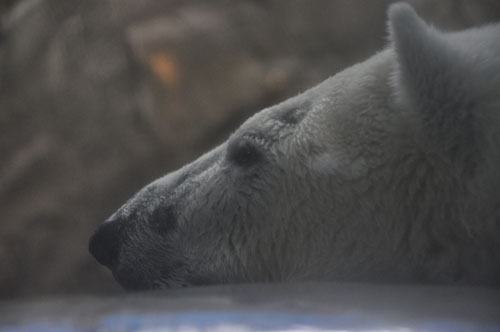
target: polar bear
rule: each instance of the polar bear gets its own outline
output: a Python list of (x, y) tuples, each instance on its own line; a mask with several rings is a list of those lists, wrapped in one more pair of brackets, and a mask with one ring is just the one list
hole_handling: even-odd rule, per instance
[(388, 10), (390, 38), (389, 46), (366, 61), (352, 66), (304, 93), (257, 113), (232, 134), (227, 141), (190, 164), (155, 181), (142, 189), (105, 222), (90, 239), (89, 250), (99, 262), (109, 267), (117, 281), (126, 289), (172, 288), (194, 285), (248, 282), (324, 280), (400, 283), (434, 283), (500, 286), (500, 24), (450, 33), (441, 32), (423, 22), (408, 4), (394, 4)]

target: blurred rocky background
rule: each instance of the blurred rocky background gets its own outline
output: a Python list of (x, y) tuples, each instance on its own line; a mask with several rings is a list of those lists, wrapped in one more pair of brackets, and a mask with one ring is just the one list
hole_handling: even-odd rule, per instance
[[(222, 140), (251, 114), (306, 89), (349, 65), (366, 58), (386, 44), (385, 10), (391, 1), (385, 0), (281, 0), (199, 1), (164, 0), (2, 0), (0, 4), (0, 298), (29, 297), (51, 294), (121, 292), (107, 270), (96, 263), (87, 252), (87, 241), (93, 230), (137, 190), (150, 181), (196, 157)], [(500, 20), (500, 2), (496, 0), (415, 0), (410, 1), (427, 20), (444, 29), (457, 29)]]

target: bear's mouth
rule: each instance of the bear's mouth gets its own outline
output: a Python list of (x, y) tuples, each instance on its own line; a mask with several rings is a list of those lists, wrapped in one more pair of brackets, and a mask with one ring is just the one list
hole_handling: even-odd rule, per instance
[(152, 290), (171, 289), (186, 288), (196, 286), (198, 284), (194, 284), (185, 280), (181, 280), (169, 279), (161, 278), (153, 280), (133, 274), (125, 275), (114, 272), (112, 272), (115, 279), (126, 291), (145, 291)]
[(161, 268), (151, 264), (145, 264), (142, 260), (131, 262), (117, 262), (114, 266), (109, 267), (115, 280), (127, 291), (141, 291), (159, 289), (172, 289), (206, 285), (214, 282), (206, 278), (197, 278), (195, 273), (189, 269), (187, 263), (181, 259), (171, 259)]
[(110, 268), (113, 276), (116, 281), (127, 291), (140, 291), (152, 289), (154, 285), (150, 282), (148, 278), (140, 273), (135, 269), (130, 267), (116, 266), (112, 268)]

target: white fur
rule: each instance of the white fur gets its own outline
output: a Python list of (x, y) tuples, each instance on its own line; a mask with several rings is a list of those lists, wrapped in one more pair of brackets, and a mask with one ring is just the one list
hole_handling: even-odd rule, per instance
[[(259, 112), (242, 125), (224, 144), (184, 168), (149, 185), (116, 213), (113, 221), (131, 225), (121, 247), (119, 263), (112, 269), (120, 281), (124, 272), (134, 274), (134, 282), (144, 286), (282, 280), (361, 280), (365, 281), (461, 283), (499, 286), (500, 279), (500, 26), (494, 25), (460, 32), (444, 33), (428, 25), (406, 4), (395, 4), (389, 10), (390, 46), (364, 62), (347, 69), (301, 95)], [(154, 226), (161, 222), (176, 224), (170, 232), (159, 235)], [(168, 220), (155, 220), (152, 212), (168, 208)]]

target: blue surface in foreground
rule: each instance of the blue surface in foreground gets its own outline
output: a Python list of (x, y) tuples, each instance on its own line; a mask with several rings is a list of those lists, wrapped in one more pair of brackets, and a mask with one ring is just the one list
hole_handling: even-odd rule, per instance
[(360, 313), (349, 313), (341, 315), (299, 314), (295, 313), (273, 312), (205, 311), (148, 314), (124, 313), (107, 315), (99, 319), (90, 326), (78, 326), (70, 321), (60, 322), (35, 322), (14, 326), (6, 326), (0, 327), (0, 332), (102, 332), (106, 331), (121, 332), (144, 331), (187, 331), (191, 332), (200, 331), (231, 331), (235, 332), (246, 331), (383, 331), (451, 331), (455, 332), (482, 331), (488, 332), (500, 331), (500, 325), (490, 325), (478, 326), (472, 322), (462, 321), (440, 320), (411, 322), (407, 325), (392, 326), (376, 319), (364, 316)]

